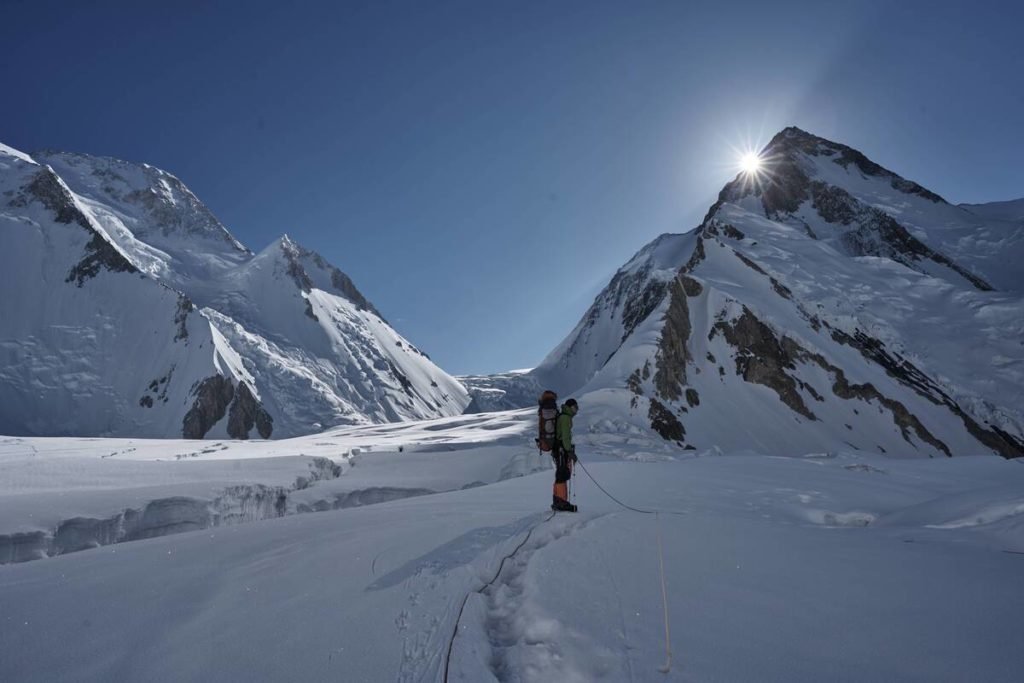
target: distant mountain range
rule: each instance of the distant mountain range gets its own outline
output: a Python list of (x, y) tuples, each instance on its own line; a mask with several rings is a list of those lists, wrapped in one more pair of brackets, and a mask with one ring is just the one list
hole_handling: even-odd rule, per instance
[(848, 449), (933, 456), (993, 453), (1016, 458), (1024, 449), (1024, 200), (959, 206), (886, 169), (850, 147), (787, 127), (761, 151), (762, 169), (730, 181), (695, 231), (659, 236), (618, 271), (569, 336), (532, 371), (454, 379), (396, 332), (343, 272), (285, 236), (256, 255), (240, 244), (178, 178), (151, 166), (77, 154), (42, 152), (31, 155), (0, 145), (0, 264), (5, 280), (0, 316), (0, 433), (11, 435), (73, 435), (211, 438), (282, 437), (310, 433), (332, 425), (388, 422), (533, 406), (543, 387), (580, 398), (582, 427), (629, 434), (651, 429), (684, 448), (800, 452)]
[(847, 449), (935, 456), (994, 453), (1013, 458), (1024, 452), (1024, 200), (959, 206), (875, 163), (856, 150), (789, 127), (774, 137), (760, 155), (763, 165), (758, 173), (742, 173), (724, 188), (698, 228), (686, 234), (664, 234), (643, 248), (617, 272), (572, 332), (537, 368), (525, 375), (467, 378), (476, 405), (526, 406), (524, 387), (548, 387), (580, 398), (583, 416), (604, 430), (651, 428), (686, 448), (754, 449), (765, 452)]
[(74, 435), (209, 438), (288, 437), (339, 424), (360, 424), (458, 415), (470, 401), (466, 389), (393, 329), (341, 270), (284, 236), (256, 255), (240, 244), (179, 179), (152, 166), (78, 154), (43, 152), (31, 155), (0, 145), (0, 270), (4, 275), (4, 295), (0, 300), (0, 433), (11, 435)]

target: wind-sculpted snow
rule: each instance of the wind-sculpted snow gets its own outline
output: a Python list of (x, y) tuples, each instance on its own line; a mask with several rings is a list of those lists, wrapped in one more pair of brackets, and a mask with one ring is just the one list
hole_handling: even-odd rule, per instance
[[(286, 437), (315, 432), (334, 425), (394, 421), (460, 414), (470, 400), (465, 388), (391, 328), (346, 275), (317, 254), (284, 236), (256, 255), (241, 245), (179, 179), (152, 166), (78, 154), (43, 152), (34, 158), (3, 146), (0, 155), (2, 265), (13, 296), (0, 303), (0, 349), (4, 354), (4, 384), (0, 394), (0, 434), (83, 435), (211, 438)], [(83, 291), (71, 293), (62, 281)]]

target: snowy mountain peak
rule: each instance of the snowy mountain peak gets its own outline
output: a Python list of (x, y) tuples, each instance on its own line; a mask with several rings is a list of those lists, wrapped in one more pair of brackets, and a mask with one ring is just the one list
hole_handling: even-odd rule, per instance
[(129, 227), (137, 239), (160, 243), (170, 241), (177, 237), (184, 237), (192, 241), (199, 239), (225, 244), (233, 250), (248, 253), (247, 249), (237, 241), (198, 198), (174, 175), (148, 164), (133, 163), (110, 157), (100, 157), (84, 154), (44, 150), (36, 153), (33, 157), (51, 166), (77, 194), (113, 208), (131, 221)]
[(888, 181), (893, 189), (908, 194), (918, 195), (935, 203), (947, 203), (942, 197), (924, 188), (915, 182), (907, 180), (867, 158), (864, 154), (848, 146), (819, 137), (791, 125), (776, 135), (763, 150), (761, 156), (768, 160), (784, 158), (798, 162), (800, 154), (810, 157), (822, 157), (849, 171), (853, 167), (865, 177), (877, 177)]
[(333, 265), (316, 252), (305, 248), (285, 234), (271, 245), (269, 249), (275, 250), (283, 256), (286, 266), (286, 272), (303, 292), (308, 292), (315, 288), (344, 297), (358, 308), (372, 313), (383, 319), (381, 315), (363, 294), (357, 288), (351, 278)]
[(762, 200), (765, 212), (770, 215), (797, 211), (802, 202), (815, 198), (815, 194), (821, 191), (820, 184), (839, 186), (850, 185), (862, 186), (868, 184), (875, 192), (893, 190), (898, 193), (920, 197), (934, 204), (948, 204), (942, 197), (912, 181), (908, 180), (872, 161), (862, 153), (848, 146), (825, 139), (792, 126), (777, 133), (760, 153), (763, 170), (753, 174), (742, 173), (722, 190), (719, 201), (736, 201), (750, 195), (759, 196)]
[(767, 218), (799, 226), (812, 238), (825, 240), (851, 256), (889, 257), (921, 272), (960, 282), (967, 282), (982, 291), (995, 288), (969, 261), (973, 258), (955, 240), (943, 239), (934, 233), (938, 227), (971, 221), (972, 216), (964, 209), (950, 205), (937, 194), (884, 168), (850, 147), (818, 137), (794, 127), (789, 127), (777, 134), (761, 153), (762, 169), (754, 173), (742, 173), (725, 186), (705, 218), (704, 224), (722, 216), (724, 207), (730, 204), (757, 212)]
[[(873, 451), (938, 455), (997, 453), (1007, 457), (1024, 456), (1024, 412), (1020, 410), (1019, 387), (1024, 385), (1024, 301), (1019, 294), (1022, 276), (998, 258), (999, 250), (1020, 250), (1020, 226), (983, 219), (984, 209), (970, 212), (876, 164), (855, 149), (787, 127), (763, 151), (763, 171), (740, 175), (726, 186), (698, 229), (684, 235), (662, 235), (638, 252), (612, 279), (572, 332), (529, 376), (562, 395), (581, 395), (596, 408), (585, 419), (620, 425), (625, 432), (642, 424), (687, 447), (803, 449), (855, 448)], [(514, 395), (524, 380), (518, 378), (505, 394)], [(1010, 293), (995, 293), (989, 277)], [(487, 386), (488, 399), (493, 403), (496, 386)], [(994, 207), (1002, 216), (1016, 207)]]
[(0, 156), (7, 156), (22, 161), (33, 164), (37, 163), (27, 154), (1, 143), (0, 144)]
[(7, 147), (0, 149), (0, 266), (16, 296), (0, 298), (0, 433), (45, 435), (68, 434), (202, 438), (291, 437), (339, 424), (358, 424), (457, 415), (470, 402), (465, 388), (390, 327), (345, 273), (285, 235), (257, 255), (241, 246), (178, 178), (152, 166), (77, 154), (46, 152), (33, 158)]

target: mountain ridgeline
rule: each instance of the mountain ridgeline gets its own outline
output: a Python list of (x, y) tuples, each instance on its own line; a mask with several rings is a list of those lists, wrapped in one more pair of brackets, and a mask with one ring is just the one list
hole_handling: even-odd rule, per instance
[(1024, 200), (956, 206), (929, 190), (888, 170), (851, 148), (787, 127), (761, 151), (762, 170), (739, 175), (725, 187), (696, 230), (657, 237), (620, 268), (567, 338), (530, 372), (454, 379), (394, 330), (346, 274), (285, 235), (257, 254), (242, 246), (178, 178), (149, 165), (63, 152), (25, 154), (0, 144), (0, 265), (5, 275), (5, 295), (0, 300), (0, 433), (10, 435), (140, 436), (221, 439), (296, 436), (335, 425), (391, 422), (531, 406), (543, 387), (580, 398), (583, 427), (630, 436), (651, 429), (683, 449), (800, 453), (851, 450), (939, 457), (974, 454), (1024, 456)]
[[(698, 228), (686, 234), (664, 234), (642, 249), (612, 279), (567, 338), (529, 375), (516, 376), (509, 397), (519, 395), (524, 381), (579, 397), (591, 424), (624, 432), (649, 427), (687, 449), (749, 449), (781, 453), (847, 450), (934, 456), (997, 454), (1010, 458), (1024, 456), (1024, 269), (1024, 202), (955, 206), (931, 191), (884, 168), (856, 150), (790, 127), (776, 135), (761, 153), (762, 170), (741, 174), (726, 186)], [(491, 382), (485, 399), (500, 404), (500, 383)]]
[(470, 401), (466, 389), (392, 328), (342, 271), (285, 236), (256, 255), (239, 243), (179, 179), (152, 166), (77, 154), (42, 152), (30, 156), (0, 144), (0, 268), (5, 275), (5, 295), (0, 301), (0, 434), (212, 438), (288, 437), (340, 424), (362, 424), (458, 415)]

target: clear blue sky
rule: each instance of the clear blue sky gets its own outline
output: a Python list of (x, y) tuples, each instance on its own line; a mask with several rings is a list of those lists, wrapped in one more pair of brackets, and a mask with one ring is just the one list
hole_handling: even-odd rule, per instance
[(1024, 10), (1019, 2), (550, 2), (227, 2), (65, 2), (0, 0), (0, 141), (28, 152), (50, 147), (151, 163), (179, 175), (241, 241), (257, 252), (284, 232), (345, 270), (397, 329), (452, 373), (489, 372), (535, 365), (569, 332), (613, 271), (655, 235), (693, 228), (735, 170), (731, 148), (762, 142), (788, 124), (852, 145), (884, 165), (956, 202), (1008, 199), (1024, 196)]

